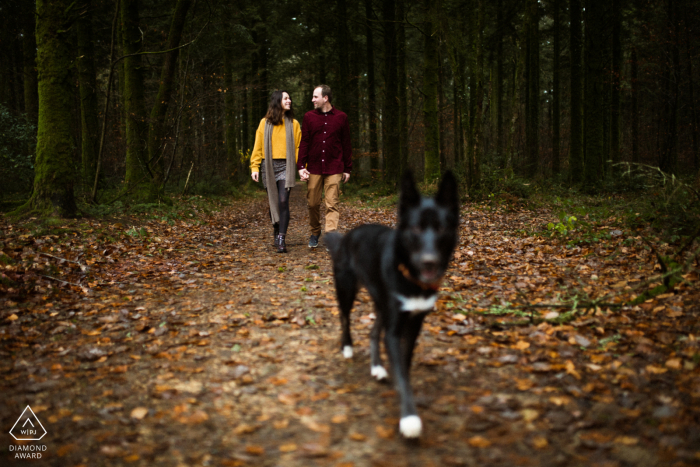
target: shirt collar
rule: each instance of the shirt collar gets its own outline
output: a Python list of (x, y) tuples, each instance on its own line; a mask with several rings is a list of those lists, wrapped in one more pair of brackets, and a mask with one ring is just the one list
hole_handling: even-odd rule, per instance
[(316, 109), (317, 112), (322, 115), (329, 114), (334, 114), (334, 105), (333, 107), (332, 105), (331, 110), (327, 111), (329, 112), (324, 112), (319, 109)]

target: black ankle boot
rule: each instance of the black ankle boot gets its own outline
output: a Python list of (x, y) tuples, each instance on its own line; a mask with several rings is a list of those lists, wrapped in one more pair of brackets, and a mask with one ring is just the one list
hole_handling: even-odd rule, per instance
[(276, 243), (277, 249), (277, 253), (287, 253), (286, 243), (285, 242), (285, 238), (286, 234), (279, 234), (277, 237)]
[(273, 226), (273, 244), (276, 249), (278, 245), (279, 226), (279, 223), (274, 223)]

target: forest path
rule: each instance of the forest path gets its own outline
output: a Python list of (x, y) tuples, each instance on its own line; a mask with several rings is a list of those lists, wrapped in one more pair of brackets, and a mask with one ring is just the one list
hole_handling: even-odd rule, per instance
[[(506, 312), (504, 302), (548, 303), (577, 289), (592, 296), (628, 288), (653, 273), (654, 262), (641, 246), (621, 243), (627, 234), (587, 248), (568, 248), (553, 239), (521, 235), (549, 220), (549, 213), (464, 206), (457, 257), (444, 282), (437, 308), (426, 320), (413, 363), (412, 380), (425, 430), (419, 442), (406, 442), (397, 433), (398, 403), (391, 385), (376, 383), (369, 373), (368, 336), (374, 315), (366, 292), (360, 293), (352, 317), (356, 353), (352, 360), (343, 360), (339, 347), (339, 322), (329, 256), (324, 248), (308, 249), (308, 220), (303, 185), (293, 191), (288, 255), (274, 253), (265, 198), (235, 202), (203, 217), (207, 222), (146, 222), (147, 237), (124, 236), (94, 254), (94, 280), (87, 295), (73, 292), (58, 299), (4, 300), (1, 310), (0, 425), (7, 433), (26, 405), (30, 405), (48, 432), (39, 444), (48, 446), (36, 465), (68, 466), (123, 465), (166, 466), (425, 466), (458, 465), (519, 466), (531, 465), (606, 466), (698, 465), (700, 458), (697, 292), (687, 288), (633, 307), (576, 316), (562, 326), (545, 322), (515, 325), (522, 317)], [(394, 223), (394, 209), (342, 203), (341, 232), (365, 222)], [(5, 251), (39, 250), (47, 244), (19, 236), (5, 245)], [(8, 446), (0, 445), (4, 465), (25, 465)], [(124, 224), (91, 222), (90, 230), (125, 231)], [(51, 249), (53, 256), (67, 258), (81, 240), (65, 249)]]

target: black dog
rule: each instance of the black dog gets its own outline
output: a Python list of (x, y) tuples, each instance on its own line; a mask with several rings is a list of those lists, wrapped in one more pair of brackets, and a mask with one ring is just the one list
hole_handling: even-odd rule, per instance
[(326, 236), (326, 245), (332, 256), (337, 296), (341, 313), (342, 337), (342, 349), (345, 359), (353, 356), (349, 322), (350, 313), (359, 283), (366, 287), (375, 304), (377, 318), (371, 331), (371, 375), (378, 380), (386, 379), (388, 375), (382, 364), (379, 349), (380, 333), (384, 330), (385, 344), (401, 406), (400, 433), (409, 439), (420, 436), (423, 424), (417, 414), (409, 379), (410, 366), (415, 343), (426, 315), (435, 305), (439, 283), (448, 265), (458, 239), (459, 209), (457, 181), (450, 171), (444, 175), (435, 198), (423, 198), (417, 190), (411, 173), (407, 172), (403, 175), (398, 212), (398, 226), (396, 230), (380, 225), (364, 225), (354, 229), (343, 236), (333, 232)]

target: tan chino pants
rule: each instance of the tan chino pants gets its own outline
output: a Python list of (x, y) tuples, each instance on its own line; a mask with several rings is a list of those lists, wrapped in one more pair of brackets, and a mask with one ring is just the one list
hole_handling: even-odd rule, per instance
[(339, 218), (338, 202), (339, 198), (339, 184), (342, 178), (342, 174), (322, 175), (310, 174), (307, 186), (307, 201), (309, 212), (309, 219), (311, 234), (318, 236), (321, 234), (320, 214), (320, 207), (322, 195), (322, 190), (325, 194), (325, 204), (326, 208), (325, 223), (325, 233), (337, 230)]

